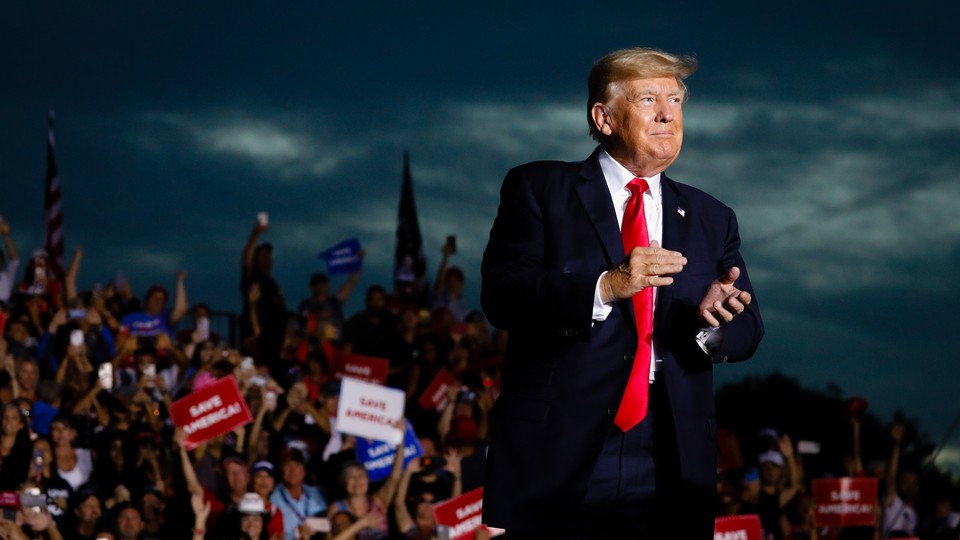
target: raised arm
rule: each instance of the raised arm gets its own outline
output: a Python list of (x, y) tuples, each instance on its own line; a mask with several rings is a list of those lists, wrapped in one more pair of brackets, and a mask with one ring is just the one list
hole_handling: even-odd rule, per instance
[(177, 273), (176, 282), (176, 289), (175, 304), (170, 316), (170, 321), (172, 325), (176, 325), (186, 314), (189, 308), (185, 283), (187, 277), (187, 273), (184, 269)]
[(243, 251), (241, 265), (243, 276), (245, 278), (252, 275), (254, 260), (254, 255), (256, 248), (257, 242), (262, 233), (266, 231), (268, 227), (265, 225), (261, 225), (258, 220), (254, 225)]
[(74, 251), (71, 261), (66, 273), (64, 286), (65, 286), (66, 301), (69, 302), (77, 297), (77, 290), (76, 281), (83, 255), (83, 251), (81, 247), (77, 247)]
[[(381, 487), (375, 495), (383, 504), (386, 508), (390, 505), (397, 490), (397, 487), (403, 472), (403, 466), (405, 454), (405, 437), (402, 437), (395, 450), (395, 457), (390, 474)], [(404, 418), (400, 418), (394, 427), (406, 431), (406, 423)]]
[(8, 260), (19, 260), (17, 249), (10, 234), (10, 225), (5, 221), (0, 219), (0, 236), (3, 236), (4, 242), (6, 247)]
[(890, 459), (887, 468), (887, 472), (885, 482), (886, 483), (884, 495), (884, 506), (889, 507), (893, 504), (896, 493), (896, 483), (900, 454), (900, 447), (905, 431), (905, 427), (901, 424), (897, 423), (892, 426), (891, 431), (891, 437), (893, 442)]
[(412, 476), (421, 470), (421, 464), (419, 459), (413, 459), (407, 466), (399, 482), (395, 499), (393, 504), (396, 523), (399, 531), (404, 534), (416, 525), (409, 512), (406, 503), (410, 480)]

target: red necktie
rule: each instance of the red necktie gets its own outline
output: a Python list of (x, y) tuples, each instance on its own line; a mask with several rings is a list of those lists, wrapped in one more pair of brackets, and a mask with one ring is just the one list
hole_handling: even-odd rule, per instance
[[(623, 431), (629, 430), (642, 420), (647, 412), (648, 402), (653, 314), (653, 287), (647, 287), (634, 295), (632, 299), (638, 336), (638, 344), (626, 389), (615, 418), (615, 424)], [(648, 188), (647, 182), (641, 178), (636, 178), (625, 187), (631, 191), (631, 196), (626, 205), (621, 230), (625, 253), (629, 254), (634, 247), (648, 247), (650, 243), (643, 203), (643, 194)]]

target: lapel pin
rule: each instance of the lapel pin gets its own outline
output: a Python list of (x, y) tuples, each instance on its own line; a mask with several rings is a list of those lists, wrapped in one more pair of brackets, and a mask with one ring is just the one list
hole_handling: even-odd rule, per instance
[(685, 210), (679, 207), (677, 208), (677, 212), (681, 217), (685, 217)]

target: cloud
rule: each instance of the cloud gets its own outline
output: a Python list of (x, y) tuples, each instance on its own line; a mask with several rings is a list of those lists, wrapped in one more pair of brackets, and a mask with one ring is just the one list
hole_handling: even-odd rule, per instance
[[(281, 114), (256, 116), (238, 111), (211, 111), (196, 115), (177, 112), (151, 112), (143, 115), (143, 119), (150, 127), (174, 131), (174, 137), (167, 140), (167, 144), (178, 144), (182, 136), (191, 142), (190, 150), (198, 154), (252, 164), (272, 177), (290, 181), (311, 177), (328, 176), (347, 163), (364, 155), (366, 151), (363, 145), (335, 139), (324, 131), (324, 122), (305, 122), (307, 117), (292, 110)], [(157, 140), (155, 131), (148, 129), (141, 139), (145, 148), (161, 148), (164, 144)]]

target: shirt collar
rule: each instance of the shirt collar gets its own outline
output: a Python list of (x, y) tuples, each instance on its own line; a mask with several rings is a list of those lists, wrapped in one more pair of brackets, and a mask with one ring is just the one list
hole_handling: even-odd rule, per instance
[[(602, 147), (599, 154), (599, 162), (610, 192), (613, 194), (625, 189), (628, 183), (637, 177), (613, 158)], [(659, 200), (661, 188), (660, 181), (662, 173), (657, 173), (655, 176), (643, 178), (648, 182), (650, 193), (654, 200)]]

